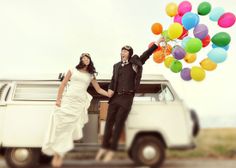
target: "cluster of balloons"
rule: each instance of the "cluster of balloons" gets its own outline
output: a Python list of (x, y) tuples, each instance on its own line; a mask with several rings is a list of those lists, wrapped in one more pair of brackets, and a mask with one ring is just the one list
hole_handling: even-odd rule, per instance
[[(167, 30), (163, 30), (162, 24), (158, 23), (154, 23), (151, 28), (153, 34), (157, 35), (162, 34), (165, 38), (166, 42), (173, 41), (182, 43), (180, 44), (176, 44), (172, 47), (171, 45), (166, 43), (166, 46), (159, 46), (157, 50), (153, 53), (153, 58), (156, 63), (160, 63), (164, 62), (165, 66), (175, 73), (180, 73), (181, 78), (186, 81), (188, 81), (192, 79), (196, 81), (203, 81), (206, 75), (205, 71), (212, 71), (216, 68), (218, 63), (221, 63), (225, 61), (227, 57), (227, 52), (231, 39), (230, 35), (226, 32), (218, 32), (211, 38), (207, 24), (200, 24), (200, 16), (205, 16), (209, 14), (209, 20), (219, 23), (217, 24), (222, 28), (227, 28), (231, 27), (235, 24), (236, 18), (234, 14), (230, 12), (224, 12), (224, 9), (220, 7), (213, 8), (209, 2), (203, 2), (199, 4), (196, 13), (192, 12), (192, 4), (188, 1), (183, 1), (178, 5), (175, 3), (171, 3), (167, 4), (166, 8), (166, 12), (168, 16), (173, 17), (173, 23), (169, 26)], [(190, 68), (183, 68), (182, 59), (188, 64), (195, 62), (197, 58), (197, 53), (203, 48), (208, 47), (211, 41), (212, 43), (211, 50), (208, 52), (207, 57), (200, 61), (199, 64)], [(188, 36), (191, 29), (193, 32), (193, 37)], [(148, 46), (150, 47), (152, 43)]]

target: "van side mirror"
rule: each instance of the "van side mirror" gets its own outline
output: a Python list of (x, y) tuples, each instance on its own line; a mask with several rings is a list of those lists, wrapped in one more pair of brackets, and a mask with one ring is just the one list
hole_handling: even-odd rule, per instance
[(58, 79), (61, 81), (64, 79), (65, 75), (64, 73), (59, 73)]

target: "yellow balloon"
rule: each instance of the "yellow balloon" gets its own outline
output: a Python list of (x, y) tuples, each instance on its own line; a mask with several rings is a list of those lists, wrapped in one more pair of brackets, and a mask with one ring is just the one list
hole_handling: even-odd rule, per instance
[(201, 67), (206, 70), (211, 71), (213, 71), (215, 68), (216, 70), (217, 64), (212, 61), (208, 58), (206, 58), (200, 62)]
[(170, 39), (174, 39), (178, 38), (182, 35), (183, 31), (183, 28), (181, 24), (179, 23), (174, 23), (170, 25), (168, 29), (168, 37), (169, 35)]
[(197, 66), (193, 66), (191, 69), (190, 73), (193, 80), (197, 81), (201, 81), (204, 80), (205, 76), (205, 72), (203, 68)]
[(191, 53), (187, 53), (185, 57), (184, 58), (185, 62), (189, 63), (193, 63), (196, 59), (197, 58), (196, 54)]
[(167, 4), (166, 8), (166, 12), (168, 16), (172, 17), (176, 15), (177, 15), (178, 11), (178, 5), (175, 3), (170, 3), (168, 4)]
[(168, 68), (170, 68), (171, 65), (174, 60), (175, 60), (173, 56), (169, 56), (165, 58), (164, 65)]

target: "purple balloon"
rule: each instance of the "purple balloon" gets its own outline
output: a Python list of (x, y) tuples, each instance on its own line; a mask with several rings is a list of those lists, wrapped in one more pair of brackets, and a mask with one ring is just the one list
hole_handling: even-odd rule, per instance
[(205, 38), (208, 34), (208, 27), (206, 25), (202, 24), (199, 24), (194, 28), (193, 33), (195, 37), (201, 39), (201, 40)]
[(191, 72), (190, 68), (185, 68), (183, 69), (182, 70), (180, 74), (182, 79), (186, 81), (188, 81), (192, 79), (191, 76), (190, 70)]
[(172, 54), (174, 57), (175, 58), (178, 60), (180, 60), (184, 58), (186, 54), (186, 52), (183, 48), (179, 46), (175, 46), (172, 51)]

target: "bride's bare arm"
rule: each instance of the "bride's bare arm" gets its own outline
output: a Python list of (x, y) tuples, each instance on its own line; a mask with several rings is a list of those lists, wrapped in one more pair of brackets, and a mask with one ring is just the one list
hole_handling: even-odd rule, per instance
[(91, 82), (96, 91), (96, 92), (100, 94), (108, 97), (108, 92), (101, 88), (96, 79), (93, 79)]

